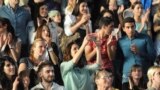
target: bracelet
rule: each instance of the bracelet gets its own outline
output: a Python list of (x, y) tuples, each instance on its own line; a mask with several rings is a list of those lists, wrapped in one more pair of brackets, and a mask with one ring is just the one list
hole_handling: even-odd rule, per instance
[(49, 47), (48, 50), (49, 52), (54, 50), (51, 48), (53, 47)]

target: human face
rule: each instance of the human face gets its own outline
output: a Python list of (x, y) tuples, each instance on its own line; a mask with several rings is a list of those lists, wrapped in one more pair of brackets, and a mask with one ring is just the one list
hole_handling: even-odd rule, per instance
[(48, 13), (48, 9), (47, 5), (42, 5), (39, 10), (39, 13), (41, 17), (47, 17)]
[(47, 26), (43, 26), (42, 29), (42, 38), (45, 39), (48, 37), (50, 37), (50, 32), (48, 27)]
[(114, 29), (114, 23), (113, 22), (111, 23), (110, 24), (103, 27), (104, 34), (106, 35), (110, 35), (111, 33)]
[(14, 74), (15, 76), (15, 67), (11, 62), (7, 61), (5, 61), (4, 69), (4, 73), (8, 76), (6, 77), (10, 77), (8, 78), (12, 77)]
[(142, 14), (142, 5), (141, 4), (137, 4), (137, 6), (136, 4), (133, 10), (134, 15), (139, 16), (143, 15)]
[(132, 22), (128, 22), (124, 24), (123, 30), (129, 38), (132, 38), (134, 36), (135, 30), (135, 24)]
[(97, 88), (98, 87), (103, 87), (104, 88), (111, 87), (113, 82), (113, 77), (112, 73), (106, 72), (102, 71), (104, 72), (100, 72), (99, 76), (100, 77), (96, 79)]
[(153, 78), (152, 78), (154, 83), (160, 85), (160, 69), (157, 69), (153, 76)]
[(25, 88), (29, 87), (30, 81), (30, 80), (29, 76), (24, 76), (22, 80), (23, 80), (23, 83)]
[(42, 69), (41, 73), (41, 77), (42, 81), (50, 83), (53, 82), (54, 76), (55, 76), (54, 72), (54, 68), (51, 66), (46, 66)]
[(58, 14), (53, 17), (53, 21), (58, 24), (61, 23), (61, 16), (59, 12)]
[(83, 14), (81, 15), (86, 14), (89, 12), (87, 3), (86, 2), (82, 2), (79, 7), (79, 10), (80, 14)]
[(42, 56), (44, 53), (46, 49), (46, 45), (44, 41), (38, 41), (35, 45), (33, 49), (34, 53), (34, 55)]
[(19, 4), (19, 0), (8, 0), (9, 2), (9, 4), (14, 5), (14, 6)]
[(71, 55), (72, 57), (76, 54), (79, 49), (79, 46), (77, 44), (73, 44), (71, 47)]
[(134, 79), (140, 79), (142, 76), (142, 72), (141, 68), (137, 68), (131, 72), (131, 77)]

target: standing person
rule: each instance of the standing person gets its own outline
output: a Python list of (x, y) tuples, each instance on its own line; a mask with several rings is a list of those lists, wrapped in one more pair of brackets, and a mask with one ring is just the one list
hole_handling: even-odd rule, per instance
[(27, 47), (28, 43), (28, 39), (27, 41), (28, 35), (26, 29), (26, 27), (31, 18), (29, 12), (22, 7), (19, 6), (19, 0), (9, 0), (7, 5), (2, 6), (0, 9), (0, 16), (9, 19), (15, 31), (15, 36), (16, 36), (21, 39), (22, 43), (22, 49), (21, 53), (22, 51), (21, 55), (23, 56), (27, 56), (28, 52), (27, 53), (28, 49)]
[(45, 61), (41, 63), (38, 68), (37, 72), (40, 79), (40, 80), (39, 84), (38, 84), (31, 89), (32, 90), (38, 90), (36, 89), (40, 90), (38, 89), (51, 90), (64, 90), (64, 87), (57, 84), (58, 83), (53, 82), (55, 74), (54, 75), (54, 70), (53, 66), (50, 62), (46, 61)]
[(147, 84), (147, 88), (148, 86), (147, 90), (160, 90), (160, 66), (153, 66), (151, 67), (150, 67), (147, 73), (148, 79), (149, 80)]
[[(117, 73), (118, 71), (119, 73), (122, 69), (123, 76), (122, 74), (122, 83), (127, 82), (128, 82), (129, 73), (131, 69), (131, 68), (134, 64), (138, 64), (142, 66), (142, 68), (144, 71), (144, 76), (146, 73), (146, 71), (150, 65), (152, 65), (154, 61), (156, 56), (154, 48), (153, 43), (150, 37), (144, 34), (138, 33), (135, 30), (135, 20), (133, 18), (129, 17), (128, 17), (124, 19), (122, 27), (124, 32), (126, 33), (126, 35), (119, 39), (118, 43), (117, 44), (117, 52), (115, 64), (118, 64), (116, 65), (115, 65)], [(120, 66), (121, 64), (122, 66), (122, 67)]]
[(146, 88), (146, 84), (143, 79), (143, 74), (142, 67), (140, 65), (136, 64), (132, 66), (129, 78), (128, 77), (129, 81), (130, 82), (123, 83), (122, 88), (122, 90), (145, 90)]
[[(84, 39), (84, 40), (82, 44), (80, 48), (77, 43), (74, 42), (69, 44), (66, 50), (69, 52), (65, 54), (64, 55), (64, 59), (65, 61), (61, 63), (60, 70), (61, 68), (61, 73), (64, 83), (65, 89), (68, 90), (93, 90), (92, 85), (91, 76), (98, 67), (100, 63), (101, 59), (100, 50), (98, 42), (96, 42), (97, 44), (96, 43), (97, 58), (96, 63), (92, 65), (85, 65), (85, 60), (82, 55), (83, 52), (85, 47), (89, 41), (87, 40), (90, 40), (89, 36), (86, 36)], [(69, 82), (71, 83), (68, 83)]]
[[(114, 60), (114, 57), (116, 49), (116, 44), (117, 40), (111, 35), (112, 30), (113, 32), (114, 24), (113, 19), (112, 19), (108, 17), (102, 17), (100, 20), (99, 24), (100, 30), (99, 30), (95, 33), (93, 34), (95, 34), (95, 38), (100, 40), (101, 44), (100, 42), (100, 47), (101, 51), (102, 61), (101, 69), (112, 69), (113, 71), (113, 65), (112, 60)], [(96, 43), (95, 45), (94, 41), (90, 41), (88, 45), (85, 48), (85, 53), (86, 59), (88, 64), (92, 64), (96, 62)], [(101, 38), (96, 38), (96, 36), (99, 37)], [(94, 38), (93, 36), (92, 38)]]
[(79, 40), (80, 46), (83, 41), (84, 37), (88, 34), (92, 32), (92, 27), (90, 17), (91, 17), (90, 14), (87, 2), (87, 0), (78, 0), (78, 4), (77, 2), (76, 5), (72, 13), (72, 15), (67, 15), (65, 16), (64, 27), (65, 34), (68, 36), (75, 35), (73, 34), (78, 33), (80, 34), (80, 38)]
[(143, 10), (142, 3), (139, 1), (135, 2), (132, 6), (133, 12), (133, 17), (135, 21), (136, 26), (135, 27), (137, 31), (137, 32), (145, 34), (150, 36), (151, 38), (152, 36), (151, 31), (151, 27), (149, 19), (150, 12), (150, 8), (149, 10), (148, 8), (143, 16)]
[(0, 54), (3, 56), (7, 55), (8, 56), (12, 57), (16, 63), (17, 61), (18, 63), (19, 57), (20, 59), (21, 49), (21, 40), (15, 36), (14, 29), (11, 25), (10, 21), (8, 19), (4, 18), (1, 18), (0, 16)]

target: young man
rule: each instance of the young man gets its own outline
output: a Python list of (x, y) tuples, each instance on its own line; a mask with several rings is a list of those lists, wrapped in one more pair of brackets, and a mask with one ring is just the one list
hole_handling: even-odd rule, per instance
[[(123, 27), (123, 31), (127, 34), (120, 39), (119, 40), (117, 44), (116, 60), (115, 64), (117, 64), (116, 67), (116, 71), (119, 72), (120, 72), (120, 68), (122, 70), (122, 83), (127, 82), (128, 82), (128, 78), (130, 71), (131, 67), (135, 64), (138, 64), (142, 66), (144, 74), (146, 74), (147, 71), (149, 66), (151, 66), (151, 65), (155, 59), (155, 55), (156, 56), (154, 48), (153, 43), (150, 37), (146, 35), (136, 32), (135, 27), (135, 22), (133, 18), (129, 17), (128, 17), (124, 19), (122, 27)], [(121, 67), (120, 67), (120, 63), (123, 66)]]
[(64, 87), (59, 85), (54, 82), (53, 83), (54, 75), (54, 71), (53, 64), (49, 63), (51, 62), (45, 61), (47, 62), (43, 62), (39, 65), (38, 70), (37, 72), (40, 79), (39, 85), (38, 83), (35, 87), (34, 87), (30, 90), (38, 90), (36, 89), (40, 90), (38, 89), (51, 90), (64, 90)]
[[(100, 42), (101, 53), (102, 57), (102, 62), (101, 69), (112, 69), (113, 71), (113, 66), (112, 61), (114, 58), (115, 53), (116, 49), (116, 44), (117, 40), (111, 35), (112, 30), (113, 32), (114, 26), (114, 22), (111, 18), (107, 17), (103, 17), (100, 19), (99, 26), (100, 28), (99, 29), (95, 34), (94, 32), (95, 37), (91, 35), (91, 38), (96, 38), (94, 39)], [(95, 63), (96, 59), (95, 56), (96, 58), (96, 52), (95, 45), (93, 41), (91, 41), (85, 48), (85, 53), (86, 59), (88, 64), (92, 64)]]

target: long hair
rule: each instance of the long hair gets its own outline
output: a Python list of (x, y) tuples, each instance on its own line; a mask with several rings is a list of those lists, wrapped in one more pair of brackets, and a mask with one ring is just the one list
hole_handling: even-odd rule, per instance
[(80, 14), (79, 7), (80, 9), (80, 4), (84, 2), (87, 3), (87, 0), (78, 0), (78, 2), (75, 7), (72, 14), (76, 16), (78, 16)]
[[(16, 73), (17, 69), (16, 71), (16, 65), (14, 61), (11, 57), (7, 56), (4, 56), (0, 58), (0, 82), (2, 86), (3, 90), (11, 90), (12, 88), (12, 84), (14, 81), (17, 74)], [(11, 64), (15, 66), (15, 75), (12, 76), (11, 79), (9, 79), (4, 71), (5, 61), (7, 61), (11, 63)]]
[(44, 27), (47, 27), (49, 33), (49, 37), (51, 37), (51, 33), (49, 28), (48, 25), (44, 24), (43, 24), (37, 28), (37, 33), (35, 37), (35, 39), (40, 38), (42, 38), (42, 32)]
[[(7, 32), (11, 34), (12, 36), (12, 38), (13, 42), (17, 42), (17, 36), (15, 36), (14, 28), (13, 27), (10, 22), (7, 18), (4, 18), (0, 17), (0, 24), (1, 22), (3, 26), (6, 25), (7, 25)], [(5, 49), (5, 52), (8, 53), (10, 52), (9, 46), (7, 45)]]
[(35, 48), (38, 42), (44, 42), (45, 44), (45, 42), (42, 38), (38, 38), (36, 39), (35, 39), (31, 47), (30, 52), (29, 58), (30, 58), (32, 64), (37, 65), (38, 65), (40, 61), (35, 60), (34, 55), (36, 52), (34, 52), (34, 48)]
[(147, 87), (150, 88), (151, 88), (153, 83), (152, 79), (155, 74), (156, 71), (160, 69), (160, 66), (153, 66), (151, 67), (150, 67), (147, 73), (148, 79)]

